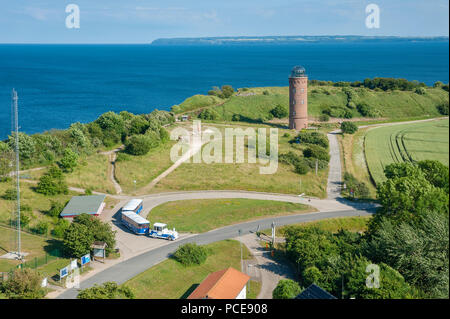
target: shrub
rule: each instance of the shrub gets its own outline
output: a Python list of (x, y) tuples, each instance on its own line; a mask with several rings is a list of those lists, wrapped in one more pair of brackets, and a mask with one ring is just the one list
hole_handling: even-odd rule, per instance
[(52, 217), (58, 217), (64, 208), (65, 206), (66, 205), (56, 201), (51, 201), (51, 207), (47, 212), (48, 215)]
[(241, 121), (241, 115), (239, 114), (233, 114), (232, 117), (232, 121)]
[(144, 155), (148, 153), (151, 148), (152, 144), (151, 140), (148, 136), (144, 135), (133, 135), (126, 140), (125, 145), (125, 152), (129, 154), (137, 156), (140, 155)]
[(328, 122), (330, 118), (328, 114), (321, 114), (319, 117), (319, 121), (322, 122)]
[(295, 165), (300, 161), (300, 157), (298, 155), (291, 151), (287, 152), (289, 153), (280, 154), (279, 159), (280, 162), (283, 163), (290, 165)]
[(234, 92), (234, 90), (231, 85), (223, 85), (221, 88), (222, 93), (221, 93), (220, 97), (224, 98), (228, 98), (232, 96)]
[(324, 148), (328, 148), (329, 147), (329, 143), (327, 137), (323, 134), (319, 132), (312, 132), (304, 131), (306, 132), (301, 131), (297, 136), (295, 139), (296, 142), (303, 144), (309, 144), (318, 145)]
[(198, 114), (198, 118), (205, 120), (215, 120), (219, 117), (218, 113), (214, 110), (210, 109), (204, 109)]
[(344, 182), (348, 191), (349, 195), (351, 190), (352, 192), (353, 190), (353, 197), (361, 198), (365, 198), (369, 197), (370, 193), (368, 186), (363, 182), (359, 181), (351, 174), (347, 172), (344, 175)]
[(12, 275), (2, 285), (2, 289), (4, 293), (8, 298), (15, 299), (42, 299), (45, 295), (45, 290), (41, 286), (42, 279), (40, 275), (35, 271), (26, 267), (25, 269), (16, 269)]
[(345, 121), (341, 123), (341, 129), (342, 133), (347, 134), (353, 134), (358, 130), (358, 126), (355, 123), (351, 122)]
[(92, 287), (81, 290), (77, 296), (77, 299), (133, 299), (136, 297), (130, 287), (123, 285), (119, 286), (114, 282), (106, 282), (101, 285), (97, 285), (97, 284)]
[(58, 238), (63, 238), (66, 230), (69, 227), (70, 223), (65, 219), (60, 218), (57, 222), (52, 231), (51, 230), (52, 235)]
[(34, 231), (37, 233), (42, 235), (46, 235), (48, 234), (49, 224), (47, 222), (41, 221), (35, 226)]
[(416, 88), (414, 92), (417, 94), (422, 95), (426, 94), (426, 92), (425, 88), (421, 87), (417, 88)]
[(295, 171), (298, 175), (299, 174), (303, 175), (308, 173), (310, 168), (309, 168), (308, 164), (303, 161), (298, 161), (300, 162), (295, 163)]
[(78, 154), (76, 153), (71, 149), (67, 147), (64, 151), (64, 155), (61, 160), (60, 159), (59, 165), (65, 173), (66, 172), (72, 172), (77, 165), (78, 158)]
[(283, 279), (278, 282), (278, 283), (272, 294), (274, 300), (275, 299), (292, 299), (296, 297), (301, 291), (301, 289), (298, 283), (292, 280), (288, 279)]
[(40, 179), (38, 184), (36, 188), (36, 192), (46, 195), (67, 194), (68, 192), (68, 188), (61, 170), (56, 166), (52, 166)]
[(353, 101), (351, 101), (347, 103), (347, 107), (351, 109), (356, 109), (357, 106), (356, 105)]
[(284, 139), (285, 138), (289, 138), (290, 136), (290, 134), (286, 132), (286, 133), (283, 134)]
[(438, 112), (443, 115), (449, 115), (449, 103), (447, 100), (446, 102), (442, 102), (444, 103), (438, 105), (437, 108)]
[(208, 254), (207, 249), (194, 243), (189, 243), (179, 247), (173, 256), (176, 260), (185, 266), (198, 265), (202, 264), (206, 261)]
[(269, 91), (268, 90), (264, 90), (263, 93), (263, 95), (270, 95)]
[(283, 107), (283, 106), (279, 104), (269, 112), (275, 117), (278, 118), (284, 118), (288, 116), (288, 112), (287, 108)]
[(309, 145), (304, 151), (303, 149), (303, 153), (304, 157), (309, 158), (314, 158), (328, 162), (329, 162), (330, 156), (327, 150), (317, 145)]
[(3, 196), (4, 199), (7, 200), (15, 200), (17, 197), (17, 192), (16, 188), (10, 188), (6, 190)]

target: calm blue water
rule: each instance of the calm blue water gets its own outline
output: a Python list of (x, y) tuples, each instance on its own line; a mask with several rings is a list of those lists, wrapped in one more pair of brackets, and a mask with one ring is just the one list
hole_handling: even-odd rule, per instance
[(54, 128), (65, 128), (75, 121), (86, 122), (95, 120), (102, 112), (127, 110), (134, 113), (149, 113), (155, 108), (169, 110), (172, 105), (182, 102), (185, 98), (198, 93), (205, 93), (213, 86), (230, 84), (234, 87), (273, 86), (288, 86), (288, 75), (292, 66), (299, 64), (304, 65), (311, 79), (352, 81), (372, 77), (401, 77), (431, 84), (438, 80), (449, 83), (449, 43), (436, 42), (350, 43), (343, 44), (327, 43), (276, 45), (201, 46), (99, 45), (0, 45), (0, 138), (5, 138), (10, 131), (10, 93), (13, 86), (19, 92), (19, 114), (21, 130), (31, 134)]

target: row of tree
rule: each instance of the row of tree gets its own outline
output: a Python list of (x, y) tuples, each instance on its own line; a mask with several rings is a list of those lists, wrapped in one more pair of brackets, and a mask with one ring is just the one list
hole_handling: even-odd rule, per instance
[[(307, 287), (313, 282), (336, 296), (346, 298), (449, 298), (449, 199), (448, 194), (449, 186), (449, 168), (437, 161), (422, 161), (417, 163), (405, 163), (388, 165), (385, 170), (387, 181), (378, 186), (377, 193), (382, 207), (371, 220), (367, 232), (363, 234), (353, 233), (342, 230), (334, 234), (315, 227), (289, 227), (285, 230), (287, 255), (297, 265), (300, 275), (300, 286)], [(374, 288), (365, 284), (373, 269), (378, 269), (379, 287)], [(287, 287), (293, 291), (292, 284), (285, 284), (282, 290)]]

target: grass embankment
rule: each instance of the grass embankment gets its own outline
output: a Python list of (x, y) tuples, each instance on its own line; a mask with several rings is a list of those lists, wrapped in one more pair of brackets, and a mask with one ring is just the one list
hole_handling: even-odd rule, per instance
[[(70, 173), (64, 173), (68, 186), (80, 188), (110, 194), (115, 194), (115, 189), (113, 184), (109, 177), (111, 166), (109, 156), (101, 153), (97, 153), (95, 154), (81, 157), (78, 162), (78, 166)], [(46, 168), (41, 170), (33, 171), (22, 174), (27, 177), (37, 181), (46, 172)]]
[[(316, 227), (326, 231), (329, 231), (335, 233), (341, 229), (353, 232), (362, 232), (367, 231), (368, 223), (372, 217), (370, 216), (361, 216), (359, 217), (342, 217), (325, 219), (317, 221), (307, 222), (285, 226), (280, 227), (276, 229), (276, 236), (280, 236), (283, 237), (285, 229), (292, 226), (301, 227)], [(263, 233), (270, 235), (272, 230), (264, 230)]]
[[(156, 177), (167, 169), (173, 164), (170, 158), (170, 152), (171, 148), (175, 143), (174, 141), (170, 141), (151, 150), (148, 154), (141, 156), (133, 156), (122, 153), (117, 157), (115, 174), (116, 178), (125, 193), (134, 193), (135, 187), (142, 193), (146, 193), (147, 189), (146, 186)], [(134, 185), (134, 180), (136, 181), (136, 185)]]
[(236, 223), (247, 221), (257, 218), (309, 212), (314, 210), (306, 205), (283, 202), (261, 200), (245, 199), (206, 199), (204, 200), (190, 200), (169, 202), (156, 207), (150, 212), (149, 217), (153, 222), (163, 221), (171, 227), (175, 227), (179, 231), (186, 232), (199, 233)]
[(351, 174), (358, 180), (365, 183), (369, 190), (370, 194), (369, 198), (376, 198), (376, 189), (370, 177), (365, 157), (364, 150), (364, 138), (368, 128), (364, 128), (359, 130), (354, 134), (349, 134), (339, 135), (338, 138), (340, 142), (342, 154), (341, 155), (343, 168), (344, 172), (347, 172)]
[(449, 119), (417, 123), (401, 124), (385, 127), (373, 128), (369, 130), (365, 136), (365, 153), (368, 166), (371, 175), (375, 182), (379, 183), (385, 180), (384, 172), (384, 167), (391, 163), (407, 162), (425, 160), (438, 160), (447, 165), (449, 164)]
[[(152, 192), (178, 191), (197, 190), (242, 190), (281, 193), (294, 194), (299, 194), (303, 192), (309, 195), (324, 198), (326, 194), (327, 169), (319, 170), (317, 177), (314, 172), (310, 172), (305, 175), (300, 175), (295, 172), (293, 166), (279, 162), (277, 170), (274, 174), (260, 174), (260, 167), (268, 164), (254, 163), (248, 163), (247, 158), (246, 154), (245, 159), (244, 163), (212, 163), (208, 164), (204, 163), (184, 163), (175, 170), (156, 185)], [(295, 144), (292, 145), (288, 142), (295, 136), (295, 132), (290, 130), (280, 129), (278, 133), (278, 155), (292, 151), (302, 157), (302, 149), (306, 146)], [(236, 128), (241, 126), (235, 125), (217, 125), (216, 127), (222, 131), (227, 127), (231, 127)], [(223, 148), (225, 144), (223, 136), (222, 144)], [(245, 146), (245, 155), (249, 149)], [(283, 135), (288, 132), (288, 136)], [(243, 129), (248, 128), (244, 126)]]
[[(187, 298), (192, 291), (211, 273), (217, 271), (230, 267), (240, 270), (240, 245), (238, 241), (232, 240), (226, 240), (204, 246), (209, 249), (209, 256), (204, 264), (186, 267), (173, 259), (168, 259), (136, 276), (124, 284), (132, 288), (137, 298), (142, 299), (174, 299)], [(248, 294), (248, 297), (255, 297), (259, 293), (260, 285), (252, 281), (249, 286), (251, 290)], [(248, 250), (243, 244), (243, 258), (248, 259), (250, 254)]]
[[(177, 113), (190, 112), (194, 115), (198, 113), (197, 109), (202, 109), (207, 107), (214, 108), (218, 115), (217, 121), (231, 121), (233, 114), (241, 114), (241, 120), (249, 122), (261, 122), (269, 118), (269, 112), (278, 104), (288, 108), (289, 98), (289, 92), (288, 87), (263, 87), (261, 88), (249, 88), (244, 94), (254, 93), (254, 95), (242, 96), (233, 96), (226, 100), (216, 99), (209, 96), (196, 95), (195, 98), (190, 98), (172, 109)], [(347, 87), (353, 92), (352, 101), (357, 105), (364, 102), (374, 110), (378, 111), (378, 118), (393, 120), (415, 118), (428, 118), (441, 116), (437, 110), (436, 106), (448, 100), (448, 93), (440, 88), (425, 88), (425, 94), (421, 95), (412, 91), (379, 91), (362, 88)], [(348, 101), (347, 96), (340, 87), (328, 86), (318, 86), (310, 85), (308, 89), (308, 113), (311, 118), (318, 118), (326, 108), (339, 108), (348, 109), (346, 106)], [(359, 118), (363, 116), (355, 108), (350, 110), (354, 118)], [(367, 120), (375, 120), (368, 117)]]
[[(61, 241), (51, 238), (46, 238), (26, 233), (27, 232), (21, 232), (21, 241), (22, 251), (28, 253), (25, 259), (28, 262), (32, 262), (36, 257), (41, 261), (45, 259), (45, 255), (48, 254), (49, 260), (54, 259), (45, 265), (38, 267), (38, 271), (45, 276), (53, 276), (57, 274), (57, 269), (61, 268), (61, 265), (66, 266), (70, 260), (69, 259), (61, 258), (62, 246)], [(0, 254), (4, 254), (10, 251), (16, 250), (15, 243), (15, 238), (17, 234), (15, 230), (6, 227), (0, 226)], [(7, 272), (19, 264), (19, 261), (15, 260), (0, 259), (0, 272)], [(60, 259), (55, 259), (57, 257)]]

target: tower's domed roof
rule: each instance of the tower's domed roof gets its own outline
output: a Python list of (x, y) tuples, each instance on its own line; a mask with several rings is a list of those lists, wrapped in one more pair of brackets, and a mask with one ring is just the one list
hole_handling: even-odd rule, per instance
[(292, 70), (290, 76), (291, 77), (305, 77), (306, 75), (306, 71), (304, 67), (302, 66), (295, 66)]

